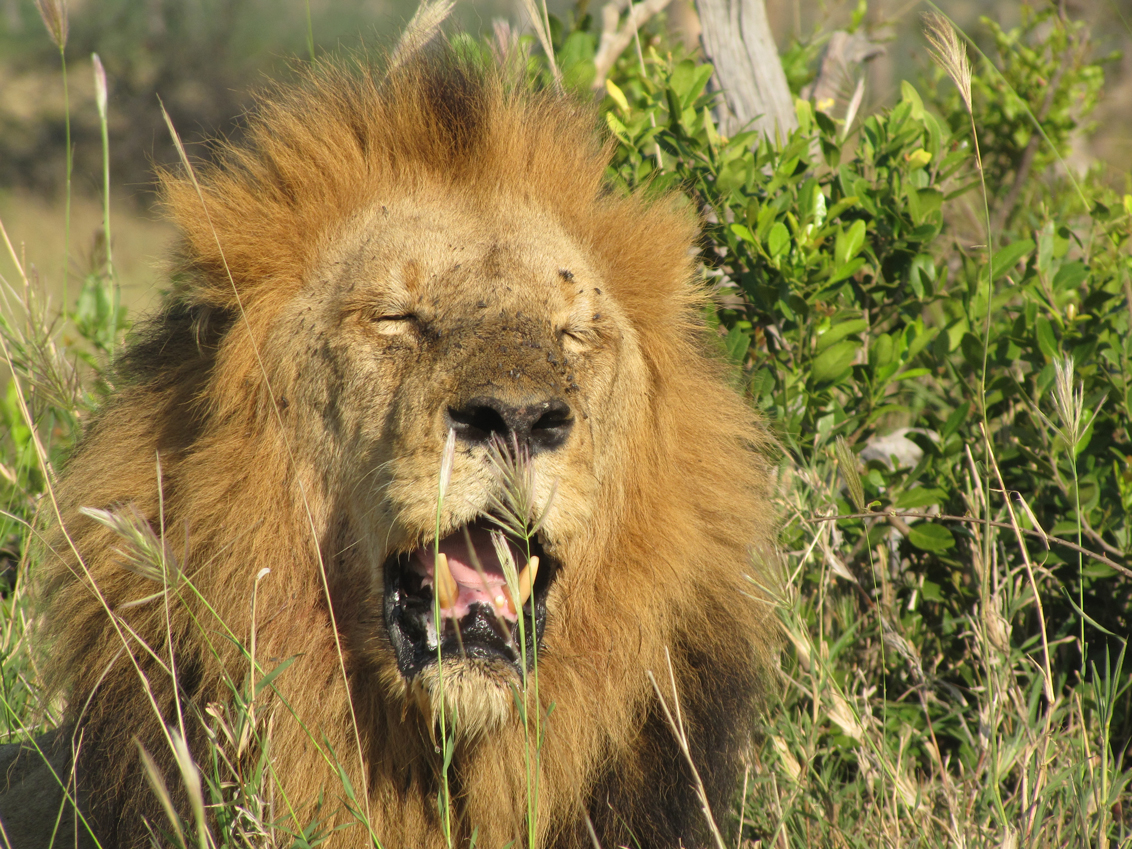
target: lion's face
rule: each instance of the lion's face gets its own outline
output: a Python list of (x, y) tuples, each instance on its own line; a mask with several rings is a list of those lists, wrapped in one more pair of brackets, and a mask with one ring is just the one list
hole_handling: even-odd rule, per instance
[[(480, 714), (472, 724), (496, 723), (511, 712), (510, 687), (544, 642), (552, 641), (557, 598), (572, 579), (576, 552), (591, 542), (595, 504), (610, 503), (598, 491), (609, 486), (634, 416), (643, 415), (645, 368), (634, 331), (596, 268), (551, 219), (515, 204), (475, 205), (421, 193), (373, 208), (350, 223), (278, 324), (281, 344), (305, 351), (305, 361), (297, 363), (288, 404), (303, 403), (318, 415), (295, 418), (320, 423), (321, 433), (295, 439), (316, 453), (307, 459), (350, 526), (345, 539), (382, 601), (387, 639), (376, 639), (407, 684), (432, 693), (437, 683), (438, 635), (451, 707)], [(519, 599), (507, 588), (492, 517), (506, 497), (500, 471), (489, 455), (513, 456), (529, 457), (535, 511), (549, 510), (529, 545), (512, 537), (508, 544), (518, 570)], [(439, 479), (449, 433), (455, 438), (450, 481), (439, 501)], [(529, 556), (538, 562), (525, 576)]]

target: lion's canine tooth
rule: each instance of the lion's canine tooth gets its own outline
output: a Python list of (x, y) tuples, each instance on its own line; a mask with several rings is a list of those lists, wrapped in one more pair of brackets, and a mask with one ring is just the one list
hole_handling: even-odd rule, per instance
[(539, 557), (536, 555), (531, 557), (527, 566), (518, 577), (519, 599), (519, 606), (524, 605), (531, 595), (537, 576), (539, 565)]
[(539, 567), (539, 556), (532, 556), (527, 564), (517, 578), (518, 604), (514, 602), (509, 589), (505, 588), (507, 597), (507, 609), (513, 615), (518, 615), (518, 611), (526, 602), (530, 598)]
[(434, 569), (434, 586), (439, 605), (442, 609), (452, 607), (455, 603), (458, 596), (458, 586), (449, 568), (447, 555), (441, 551), (436, 557)]

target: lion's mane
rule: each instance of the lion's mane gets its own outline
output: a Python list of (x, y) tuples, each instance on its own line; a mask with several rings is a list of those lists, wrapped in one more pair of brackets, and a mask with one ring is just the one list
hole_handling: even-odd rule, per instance
[[(695, 216), (681, 198), (610, 190), (603, 177), (611, 152), (599, 139), (593, 109), (440, 50), (385, 74), (323, 67), (301, 83), (262, 94), (241, 143), (221, 145), (213, 164), (162, 177), (167, 208), (182, 236), (169, 297), (120, 358), (117, 390), (90, 426), (58, 482), (55, 518), (39, 580), (53, 683), (66, 699), (87, 806), (103, 846), (137, 847), (148, 843), (143, 817), (167, 829), (137, 748), (149, 752), (177, 800), (182, 782), (165, 729), (185, 728), (189, 749), (209, 772), (205, 725), (248, 687), (251, 651), (264, 672), (290, 660), (259, 706), (261, 743), (229, 756), (250, 764), (267, 747), (275, 820), (336, 826), (332, 846), (371, 846), (371, 835), (347, 808), (364, 813), (383, 847), (444, 846), (437, 810), (439, 756), (428, 713), (416, 711), (386, 660), (373, 563), (357, 552), (334, 480), (320, 473), (319, 458), (350, 447), (304, 444), (317, 423), (300, 399), (307, 384), (359, 403), (382, 395), (278, 331), (279, 316), (316, 278), (360, 213), (428, 191), (472, 209), (506, 198), (563, 232), (601, 278), (643, 358), (642, 410), (590, 410), (595, 440), (617, 425), (593, 493), (592, 518), (559, 567), (539, 660), (540, 696), (547, 717), (540, 763), (537, 839), (544, 846), (589, 846), (587, 816), (604, 845), (700, 846), (705, 833), (699, 802), (647, 674), (670, 693), (669, 658), (692, 753), (718, 820), (728, 822), (774, 640), (766, 592), (773, 533), (764, 432), (727, 379), (702, 321), (707, 295), (694, 281)], [(451, 771), (454, 839), (494, 849), (527, 833), (523, 729), (515, 723), (458, 737)], [(136, 513), (164, 538), (170, 593), (124, 561), (122, 538), (80, 508)], [(428, 468), (439, 468), (442, 445), (437, 443)]]

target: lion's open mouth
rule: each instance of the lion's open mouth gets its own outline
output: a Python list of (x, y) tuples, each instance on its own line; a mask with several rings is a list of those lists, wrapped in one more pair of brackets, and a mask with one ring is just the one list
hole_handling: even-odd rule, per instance
[[(531, 540), (529, 562), (526, 546), (507, 539), (518, 574), (516, 594), (506, 582), (504, 568), (491, 535), (496, 526), (486, 519), (474, 522), (439, 540), (438, 553), (433, 543), (389, 558), (384, 567), (385, 598), (384, 607), (385, 619), (401, 673), (408, 679), (438, 660), (438, 642), (441, 656), (507, 662), (519, 671), (525, 657), (528, 668), (534, 660), (536, 641), (540, 644), (546, 621), (545, 599), (558, 563), (547, 555), (537, 537)], [(437, 626), (439, 606), (439, 637)]]

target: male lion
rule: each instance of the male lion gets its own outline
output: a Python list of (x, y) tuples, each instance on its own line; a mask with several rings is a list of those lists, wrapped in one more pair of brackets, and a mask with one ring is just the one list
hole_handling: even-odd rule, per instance
[[(625, 196), (602, 182), (610, 150), (596, 138), (594, 111), (446, 49), (412, 59), (384, 75), (327, 69), (263, 97), (242, 144), (223, 146), (216, 165), (162, 178), (169, 211), (183, 236), (173, 293), (122, 357), (116, 393), (88, 430), (57, 485), (58, 520), (39, 574), (53, 685), (66, 697), (68, 723), (44, 754), (65, 781), (74, 750), (80, 809), (104, 848), (173, 842), (173, 828), (150, 782), (166, 784), (172, 804), (191, 823), (192, 799), (175, 752), (181, 734), (211, 786), (202, 791), (214, 827), (275, 829), (276, 841), (311, 825), (336, 847), (432, 848), (450, 845), (577, 847), (620, 845), (704, 846), (709, 831), (692, 772), (665, 714), (678, 715), (708, 803), (722, 824), (729, 821), (775, 636), (764, 588), (774, 530), (763, 431), (728, 381), (701, 319), (707, 296), (695, 282), (695, 217), (681, 198)], [(54, 826), (56, 810), (12, 809), (3, 810), (15, 846), (38, 849)], [(519, 520), (546, 513), (531, 542), (491, 539), (509, 497), (526, 492)], [(37, 768), (9, 751), (5, 764), (25, 805)], [(148, 569), (113, 524), (151, 536)], [(507, 557), (535, 568), (506, 581)], [(240, 738), (238, 702), (255, 729)], [(255, 780), (258, 810), (239, 791)]]

